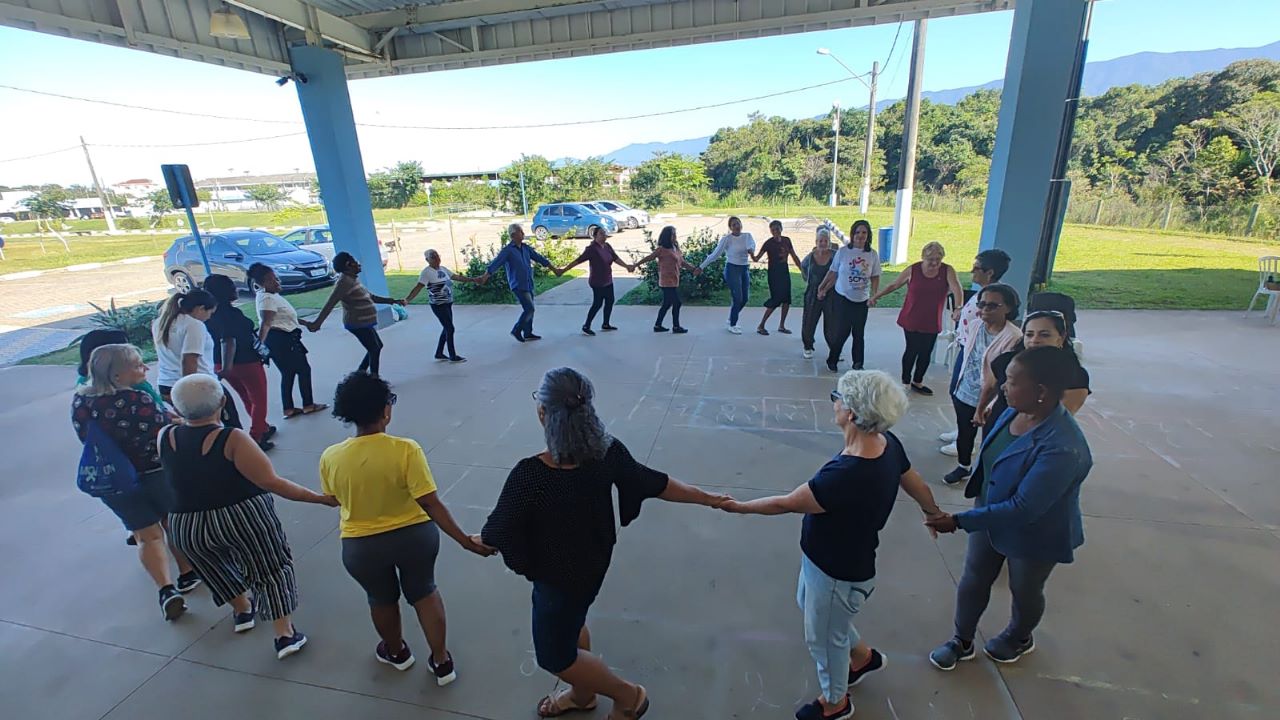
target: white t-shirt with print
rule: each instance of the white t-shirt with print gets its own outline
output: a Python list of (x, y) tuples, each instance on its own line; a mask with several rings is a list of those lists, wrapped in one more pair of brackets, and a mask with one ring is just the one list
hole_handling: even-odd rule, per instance
[(443, 266), (436, 268), (427, 265), (419, 275), (418, 282), (426, 287), (428, 294), (429, 304), (434, 305), (448, 304), (453, 302), (453, 284), (451, 272)]
[(277, 293), (269, 293), (261, 291), (256, 293), (255, 303), (260, 325), (264, 312), (274, 312), (270, 328), (287, 332), (291, 332), (299, 328), (298, 318), (296, 310), (290, 303)]
[(175, 319), (169, 331), (167, 343), (162, 343), (158, 319), (152, 322), (152, 331), (158, 362), (158, 384), (164, 386), (173, 386), (182, 376), (182, 357), (191, 354), (198, 355), (196, 372), (213, 375), (213, 364), (214, 342), (204, 323), (187, 314), (179, 314)]
[(830, 269), (837, 274), (834, 288), (836, 292), (853, 302), (865, 302), (869, 300), (871, 278), (881, 276), (881, 269), (879, 257), (876, 252), (844, 246), (837, 250)]

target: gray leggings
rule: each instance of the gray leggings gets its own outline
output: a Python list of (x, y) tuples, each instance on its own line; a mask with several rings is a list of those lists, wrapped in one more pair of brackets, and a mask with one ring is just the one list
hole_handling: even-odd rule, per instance
[(1027, 639), (1042, 619), (1045, 609), (1044, 587), (1056, 563), (1006, 558), (992, 546), (987, 532), (969, 532), (967, 551), (963, 574), (958, 586), (955, 619), (955, 635), (966, 642), (973, 641), (979, 619), (989, 603), (991, 588), (998, 577), (1003, 566), (1007, 561), (1009, 572), (1009, 585), (1012, 596), (1012, 610), (1010, 622), (1002, 634), (1017, 640)]

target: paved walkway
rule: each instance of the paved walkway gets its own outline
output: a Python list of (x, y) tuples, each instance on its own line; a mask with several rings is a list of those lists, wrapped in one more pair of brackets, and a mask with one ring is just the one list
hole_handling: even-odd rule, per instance
[[(1057, 569), (1050, 583), (1048, 615), (1036, 635), (1038, 651), (1013, 667), (977, 660), (945, 675), (928, 666), (926, 652), (948, 636), (964, 538), (929, 539), (911, 502), (903, 498), (882, 535), (876, 592), (858, 621), (863, 635), (890, 657), (889, 668), (856, 689), (857, 717), (869, 719), (1271, 719), (1280, 707), (1273, 660), (1280, 634), (1275, 618), (1280, 586), (1280, 417), (1274, 409), (1280, 393), (1280, 332), (1232, 313), (1088, 312), (1080, 320), (1095, 391), (1079, 417), (1097, 461), (1083, 494), (1087, 541), (1075, 564)], [(67, 423), (72, 368), (0, 368), (0, 455), (6, 460), (0, 483), (6, 520), (0, 527), (0, 714), (16, 720), (198, 720), (366, 717), (412, 720), (532, 718), (535, 701), (554, 685), (532, 660), (527, 582), (444, 541), (438, 568), (460, 680), (437, 689), (422, 662), (405, 674), (378, 664), (363, 595), (342, 569), (333, 510), (276, 500), (293, 549), (303, 599), (296, 622), (313, 640), (302, 653), (280, 663), (271, 650), (269, 625), (234, 636), (226, 608), (214, 608), (203, 588), (190, 596), (191, 612), (172, 626), (161, 622), (151, 587), (115, 519), (100, 503), (75, 491), (72, 478), (79, 448)], [(536, 320), (544, 341), (517, 345), (504, 334), (516, 307), (458, 307), (459, 350), (472, 361), (458, 366), (426, 360), (438, 328), (423, 310), (385, 332), (384, 372), (399, 394), (392, 431), (421, 441), (445, 501), (464, 528), (479, 529), (511, 465), (542, 447), (530, 394), (547, 368), (570, 364), (595, 381), (601, 417), (641, 460), (681, 478), (748, 498), (792, 489), (839, 449), (826, 398), (834, 379), (818, 362), (802, 360), (796, 337), (726, 334), (720, 309), (686, 308), (689, 336), (653, 335), (650, 308), (618, 308), (619, 333), (578, 335), (581, 307), (543, 305)], [(785, 718), (817, 692), (794, 600), (799, 518), (746, 518), (654, 502), (621, 536), (612, 569), (590, 618), (596, 645), (611, 666), (648, 687), (658, 720)], [(952, 417), (945, 398), (917, 398), (895, 431), (945, 507), (964, 508), (962, 493), (939, 482), (949, 467), (934, 439)], [(315, 488), (318, 453), (350, 432), (327, 416), (283, 422), (273, 460), (280, 474)], [(307, 337), (322, 397), (358, 358), (358, 346), (340, 327)], [(868, 365), (895, 369), (902, 344), (890, 310), (871, 311)], [(1010, 600), (1001, 582), (980, 628), (987, 637), (1004, 626)], [(415, 623), (406, 619), (406, 637), (421, 657), (426, 648)], [(934, 367), (928, 382), (944, 386), (945, 370)]]

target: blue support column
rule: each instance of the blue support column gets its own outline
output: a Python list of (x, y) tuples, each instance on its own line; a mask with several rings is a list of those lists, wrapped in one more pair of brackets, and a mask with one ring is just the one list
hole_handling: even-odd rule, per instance
[[(336, 250), (351, 253), (362, 265), (361, 281), (374, 294), (388, 296), (388, 288), (381, 261), (370, 201), (342, 57), (337, 53), (320, 47), (298, 46), (290, 48), (290, 59), (294, 72), (306, 79), (294, 78), (317, 173), (321, 194), (332, 232)], [(380, 319), (391, 319), (391, 314), (379, 312)]]
[(1009, 254), (1013, 262), (1003, 281), (1016, 288), (1026, 301), (1051, 191), (1051, 181), (1061, 135), (1069, 119), (1065, 107), (1073, 86), (1073, 69), (1088, 19), (1087, 0), (1018, 0), (1015, 11), (979, 249), (1001, 248)]

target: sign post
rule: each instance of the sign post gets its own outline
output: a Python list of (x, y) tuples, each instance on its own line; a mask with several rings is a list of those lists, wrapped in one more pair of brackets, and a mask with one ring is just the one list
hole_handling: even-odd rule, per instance
[(212, 274), (205, 246), (200, 236), (193, 210), (200, 204), (191, 177), (188, 166), (184, 164), (166, 164), (161, 166), (162, 172), (171, 201), (174, 206), (184, 209), (204, 267), (206, 277)]

